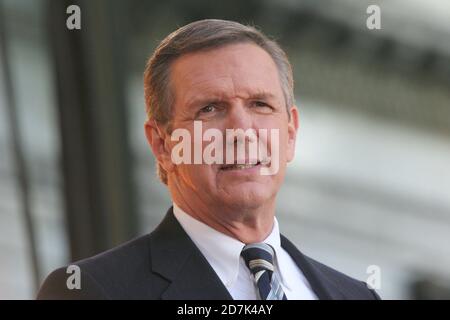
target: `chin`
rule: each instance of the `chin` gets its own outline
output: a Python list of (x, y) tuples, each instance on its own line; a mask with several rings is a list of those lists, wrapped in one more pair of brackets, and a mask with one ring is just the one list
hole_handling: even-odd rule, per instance
[(226, 199), (224, 199), (227, 204), (227, 206), (238, 209), (245, 209), (243, 208), (254, 209), (260, 207), (268, 202), (273, 196), (275, 192), (273, 190), (269, 189), (267, 185), (263, 186), (259, 185), (253, 186), (248, 185), (247, 183), (243, 183), (242, 185), (233, 187), (231, 190), (227, 190), (226, 195)]

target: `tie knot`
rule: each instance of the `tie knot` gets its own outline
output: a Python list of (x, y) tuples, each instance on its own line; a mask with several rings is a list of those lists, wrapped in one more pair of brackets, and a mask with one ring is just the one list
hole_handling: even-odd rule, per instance
[(254, 274), (258, 273), (259, 271), (266, 270), (273, 272), (274, 268), (273, 267), (273, 260), (274, 252), (273, 248), (269, 245), (265, 243), (255, 243), (253, 244), (249, 244), (245, 246), (242, 250), (241, 254), (247, 266), (251, 271)]

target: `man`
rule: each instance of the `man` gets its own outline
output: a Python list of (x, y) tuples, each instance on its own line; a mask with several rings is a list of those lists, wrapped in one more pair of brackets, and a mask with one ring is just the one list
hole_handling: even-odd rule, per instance
[[(146, 66), (144, 82), (148, 119), (145, 125), (146, 136), (158, 163), (158, 174), (170, 191), (173, 203), (160, 225), (150, 234), (94, 257), (75, 263), (81, 270), (81, 289), (68, 290), (66, 285), (67, 275), (64, 268), (55, 271), (47, 278), (37, 298), (167, 299), (379, 299), (378, 295), (366, 285), (305, 256), (288, 240), (280, 234), (275, 214), (276, 197), (284, 178), (287, 163), (293, 159), (299, 120), (298, 111), (294, 104), (292, 70), (286, 56), (280, 47), (254, 28), (230, 21), (216, 20), (201, 20), (178, 29), (161, 42)], [(252, 152), (251, 146), (258, 146), (257, 152)]]

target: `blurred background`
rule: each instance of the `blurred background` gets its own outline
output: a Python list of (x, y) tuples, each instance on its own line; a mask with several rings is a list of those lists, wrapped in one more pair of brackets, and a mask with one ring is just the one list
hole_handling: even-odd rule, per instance
[[(145, 140), (143, 126), (145, 119), (142, 79), (145, 62), (160, 40), (178, 27), (201, 18), (223, 18), (255, 25), (278, 41), (287, 52), (294, 68), (296, 101), (300, 111), (300, 127), (296, 159), (289, 167), (286, 182), (279, 195), (277, 213), (282, 230), (304, 253), (360, 280), (368, 280), (367, 267), (375, 264), (381, 271), (380, 295), (385, 299), (450, 298), (450, 1), (444, 0), (339, 0), (194, 1), (92, 0), (88, 1), (44, 0), (0, 0), (0, 299), (33, 299), (39, 285), (50, 271), (72, 261), (90, 256), (152, 230), (160, 222), (171, 202), (165, 187), (154, 174), (155, 162)], [(381, 30), (370, 30), (366, 27), (367, 7), (375, 3), (381, 8)], [(81, 7), (81, 30), (68, 30), (66, 9), (71, 3)]]

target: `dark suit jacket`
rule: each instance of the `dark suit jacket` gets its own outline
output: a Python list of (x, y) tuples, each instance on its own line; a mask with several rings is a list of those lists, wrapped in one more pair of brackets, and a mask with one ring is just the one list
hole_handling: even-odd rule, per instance
[[(233, 299), (215, 272), (175, 218), (171, 207), (160, 225), (150, 234), (141, 237), (93, 257), (74, 263), (80, 267), (81, 273), (81, 288), (69, 290), (66, 284), (67, 278), (71, 275), (66, 273), (66, 268), (57, 269), (48, 276), (39, 290), (37, 299), (198, 299), (202, 300)], [(365, 283), (349, 277), (304, 255), (285, 237), (281, 235), (281, 244), (297, 264), (311, 285), (312, 289), (319, 299), (380, 299), (375, 291), (368, 289)]]

